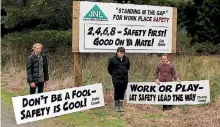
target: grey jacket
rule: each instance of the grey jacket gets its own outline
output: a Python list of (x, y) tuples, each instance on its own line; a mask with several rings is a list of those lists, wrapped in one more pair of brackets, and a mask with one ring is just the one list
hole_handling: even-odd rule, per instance
[(40, 66), (39, 67), (40, 62), (38, 56), (34, 54), (34, 53), (33, 51), (29, 57), (28, 57), (26, 65), (27, 77), (27, 82), (30, 83), (35, 82), (39, 82), (40, 79), (44, 79), (42, 80), (47, 81), (49, 80), (48, 67), (48, 62), (46, 56), (42, 54), (41, 55), (43, 59), (43, 74), (43, 78), (40, 77), (42, 74), (39, 74), (40, 70), (39, 72)]

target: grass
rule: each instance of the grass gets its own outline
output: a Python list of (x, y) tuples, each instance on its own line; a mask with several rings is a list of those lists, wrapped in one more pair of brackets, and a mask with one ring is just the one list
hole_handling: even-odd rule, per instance
[(211, 83), (212, 86), (210, 88), (211, 94), (210, 92), (211, 96), (210, 94), (211, 102), (214, 102), (217, 96), (218, 97), (220, 94), (220, 78), (217, 79), (217, 77), (212, 83), (211, 81), (212, 85)]
[(5, 104), (9, 106), (12, 106), (12, 97), (20, 96), (25, 95), (29, 94), (28, 93), (27, 89), (25, 92), (24, 90), (22, 94), (17, 92), (12, 93), (7, 91), (7, 90), (1, 88), (1, 101)]
[(167, 115), (159, 114), (145, 114), (144, 117), (146, 119), (152, 119), (165, 118), (167, 117)]
[(124, 127), (124, 121), (123, 116), (120, 115), (120, 113), (116, 113), (114, 110), (109, 107), (105, 107), (101, 108), (93, 109), (81, 112), (78, 112), (61, 116), (56, 119), (66, 124), (66, 126), (74, 126), (79, 127), (77, 126), (84, 127)]
[(5, 91), (2, 89), (1, 90), (1, 101), (10, 106), (12, 106), (12, 97), (17, 95), (10, 93), (9, 93)]

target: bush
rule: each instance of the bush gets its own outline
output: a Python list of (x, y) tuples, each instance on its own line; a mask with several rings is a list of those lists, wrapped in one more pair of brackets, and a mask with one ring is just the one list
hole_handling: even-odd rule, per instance
[(204, 43), (196, 44), (193, 46), (196, 51), (197, 52), (204, 55), (212, 54), (216, 54), (218, 50), (216, 45), (211, 44), (213, 43), (208, 43), (202, 42)]
[(216, 47), (217, 49), (216, 53), (217, 51), (217, 54), (220, 54), (220, 44), (219, 43)]
[(177, 33), (177, 52), (180, 53), (191, 53), (189, 54), (193, 53), (193, 51), (191, 47), (191, 42), (192, 38), (187, 35), (186, 31), (179, 29)]
[[(44, 46), (45, 51), (49, 51), (46, 53), (53, 53), (57, 51), (62, 47), (62, 48), (69, 49), (71, 50), (71, 46), (72, 38), (71, 31), (62, 31), (48, 30), (45, 30), (41, 31), (26, 31), (19, 33), (12, 33), (5, 36), (4, 37), (2, 40), (2, 52), (1, 50), (2, 56), (2, 66), (6, 66), (6, 62), (10, 62), (14, 65), (16, 65), (20, 63), (23, 64), (28, 54), (29, 55), (31, 51), (32, 53), (32, 47), (34, 43), (38, 42), (43, 44)], [(61, 50), (65, 52), (67, 50)], [(65, 48), (68, 47), (70, 48)]]
[(42, 31), (27, 31), (19, 33), (18, 32), (9, 34), (4, 37), (3, 40), (4, 44), (9, 43), (7, 44), (12, 44), (13, 46), (17, 48), (17, 46), (25, 46), (22, 48), (25, 48), (30, 49), (30, 48), (33, 44), (37, 42), (44, 43), (45, 46), (49, 46), (54, 44), (65, 45), (71, 46), (72, 38), (71, 31), (62, 31), (48, 30), (44, 30)]

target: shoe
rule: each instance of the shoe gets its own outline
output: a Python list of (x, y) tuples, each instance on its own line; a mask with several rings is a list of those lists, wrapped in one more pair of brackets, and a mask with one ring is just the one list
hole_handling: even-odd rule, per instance
[(120, 101), (119, 100), (115, 100), (115, 111), (118, 112), (119, 112), (120, 108), (119, 110)]
[(119, 110), (120, 112), (124, 112), (124, 100), (120, 100), (119, 103)]

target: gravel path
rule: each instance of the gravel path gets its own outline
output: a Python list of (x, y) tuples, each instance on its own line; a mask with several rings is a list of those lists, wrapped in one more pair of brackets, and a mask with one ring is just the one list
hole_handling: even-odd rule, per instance
[(1, 127), (62, 127), (58, 122), (50, 118), (47, 119), (34, 122), (27, 123), (19, 125), (16, 124), (15, 116), (14, 115), (14, 111), (12, 106), (7, 106), (9, 105), (3, 104), (5, 103), (1, 101)]

